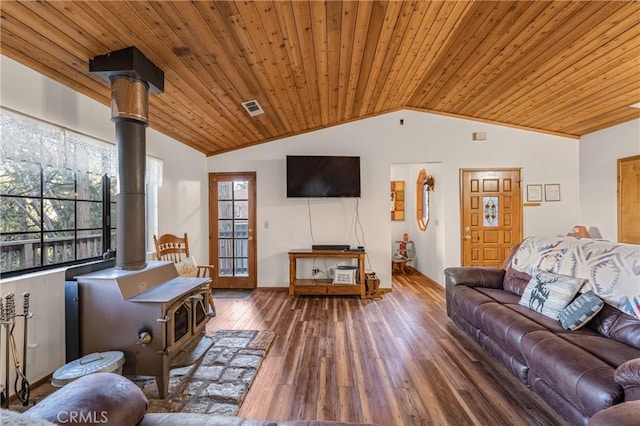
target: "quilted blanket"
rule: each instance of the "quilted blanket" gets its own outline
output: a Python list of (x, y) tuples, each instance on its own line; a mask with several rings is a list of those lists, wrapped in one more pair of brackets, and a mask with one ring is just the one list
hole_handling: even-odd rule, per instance
[(512, 260), (512, 268), (533, 276), (538, 269), (588, 280), (579, 292), (591, 290), (607, 303), (640, 320), (640, 245), (622, 244), (608, 241), (561, 236), (531, 236), (523, 241)]

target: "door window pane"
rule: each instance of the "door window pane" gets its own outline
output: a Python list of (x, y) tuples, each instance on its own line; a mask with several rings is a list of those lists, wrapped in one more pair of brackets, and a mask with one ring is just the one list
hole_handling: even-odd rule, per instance
[(248, 257), (248, 241), (245, 239), (236, 239), (235, 242), (235, 257)]
[(238, 219), (247, 219), (248, 217), (248, 201), (235, 201), (234, 204), (234, 217)]
[(232, 199), (232, 182), (228, 182), (224, 181), (226, 182), (218, 182), (218, 199), (221, 200), (228, 200)]
[(233, 202), (231, 201), (219, 201), (218, 204), (218, 217), (221, 219), (233, 219), (234, 215), (233, 206)]
[(248, 198), (248, 181), (235, 181), (233, 186), (234, 190), (234, 199), (239, 200), (247, 200)]
[(235, 259), (235, 276), (248, 276), (248, 259), (244, 258), (240, 259)]
[(233, 276), (232, 263), (232, 259), (228, 258), (220, 258), (219, 261), (219, 265), (218, 272), (219, 276), (224, 277), (226, 277)]
[(219, 242), (219, 257), (232, 257), (233, 255), (232, 244), (231, 245), (232, 240), (228, 239), (220, 239)]
[(248, 221), (246, 220), (237, 220), (235, 221), (234, 230), (234, 237), (237, 238), (242, 238), (246, 239), (248, 236)]
[(232, 236), (233, 221), (231, 220), (219, 220), (218, 223), (218, 238), (231, 238)]

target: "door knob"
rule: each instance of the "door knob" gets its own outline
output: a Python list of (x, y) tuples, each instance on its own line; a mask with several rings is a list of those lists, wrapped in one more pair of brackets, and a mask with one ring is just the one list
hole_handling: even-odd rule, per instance
[(463, 239), (464, 238), (466, 240), (471, 240), (471, 236), (469, 235), (464, 235)]
[(468, 226), (467, 225), (464, 229), (465, 232), (469, 232), (470, 231), (470, 227)]

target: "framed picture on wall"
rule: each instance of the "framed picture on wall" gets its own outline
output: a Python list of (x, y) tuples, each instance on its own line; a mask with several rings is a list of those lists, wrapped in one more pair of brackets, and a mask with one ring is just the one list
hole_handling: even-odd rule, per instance
[(542, 200), (542, 184), (528, 184), (527, 187), (527, 202), (541, 202)]
[(545, 201), (560, 201), (560, 184), (546, 184), (544, 185), (545, 193)]

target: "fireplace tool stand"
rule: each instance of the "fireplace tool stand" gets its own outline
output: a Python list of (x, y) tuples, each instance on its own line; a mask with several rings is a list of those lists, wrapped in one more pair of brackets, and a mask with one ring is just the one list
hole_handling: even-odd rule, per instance
[[(0, 324), (5, 328), (5, 383), (0, 394), (0, 401), (3, 408), (9, 408), (9, 393), (10, 387), (9, 383), (10, 363), (10, 358), (12, 358), (16, 374), (14, 385), (15, 395), (21, 401), (23, 406), (27, 406), (29, 401), (30, 391), (30, 385), (26, 376), (27, 339), (28, 321), (33, 314), (29, 312), (29, 300), (30, 294), (26, 291), (23, 295), (23, 310), (22, 314), (17, 314), (16, 311), (14, 293), (8, 293), (0, 302)], [(22, 363), (19, 358), (17, 347), (14, 336), (14, 331), (16, 323), (16, 317), (23, 317), (23, 336)]]

